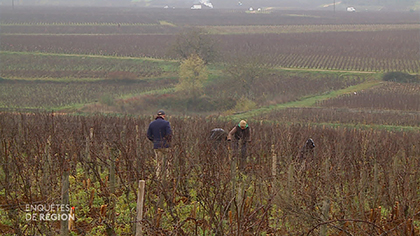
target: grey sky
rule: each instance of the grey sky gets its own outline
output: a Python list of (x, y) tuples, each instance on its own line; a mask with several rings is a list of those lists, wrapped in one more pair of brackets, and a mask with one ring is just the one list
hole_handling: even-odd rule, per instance
[(206, 5), (215, 9), (228, 8), (241, 8), (248, 9), (249, 7), (258, 8), (265, 8), (270, 7), (282, 9), (318, 9), (336, 3), (336, 6), (343, 7), (350, 5), (355, 6), (360, 6), (379, 5), (384, 6), (389, 5), (393, 6), (398, 5), (411, 6), (420, 5), (420, 0), (0, 0), (0, 5), (11, 5), (13, 2), (15, 6), (44, 5), (55, 5), (78, 6), (127, 6), (150, 7), (163, 7), (190, 8), (195, 3), (205, 3), (202, 5)]

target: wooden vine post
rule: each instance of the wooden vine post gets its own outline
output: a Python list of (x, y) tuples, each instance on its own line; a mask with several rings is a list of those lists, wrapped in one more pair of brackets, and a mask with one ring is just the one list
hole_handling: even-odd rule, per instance
[[(321, 218), (323, 222), (327, 222), (329, 219), (330, 204), (330, 200), (327, 199), (323, 201), (322, 209), (322, 213)], [(327, 224), (322, 224), (320, 230), (320, 236), (327, 236), (328, 231)]]
[(277, 156), (275, 152), (275, 146), (274, 143), (271, 147), (272, 159), (272, 171), (271, 169), (272, 181), (271, 185), (272, 187), (272, 192), (275, 192), (274, 186), (275, 186), (276, 173), (277, 171), (276, 172), (277, 164)]
[(145, 190), (145, 182), (144, 180), (140, 180), (139, 182), (139, 186), (137, 202), (137, 209), (136, 228), (136, 236), (143, 236), (143, 230), (142, 226), (143, 214), (144, 198)]
[(139, 130), (139, 126), (137, 125), (135, 126), (136, 132), (136, 140), (135, 138), (136, 146), (136, 166), (137, 166), (136, 170), (140, 172), (142, 176), (140, 177), (143, 177), (143, 173), (144, 172), (140, 171), (142, 166), (140, 153), (141, 153), (140, 141)]
[[(62, 201), (61, 202), (62, 206), (69, 206), (69, 166), (67, 158), (64, 161), (63, 165), (62, 182), (62, 188), (61, 197)], [(68, 223), (68, 219), (66, 220), (61, 220), (61, 224), (60, 233), (61, 236), (65, 236), (69, 235)], [(61, 214), (67, 214), (70, 212), (61, 212)]]
[(115, 223), (116, 207), (116, 198), (115, 194), (116, 186), (116, 174), (115, 163), (116, 155), (116, 150), (112, 149), (111, 149), (109, 153), (110, 155), (110, 160), (109, 158), (110, 164), (109, 174), (110, 194), (110, 213), (109, 218), (112, 225)]
[(233, 157), (232, 148), (229, 144), (228, 149), (228, 158), (231, 164), (231, 174), (232, 192), (232, 196), (235, 196), (236, 192), (235, 190), (236, 186), (236, 157)]

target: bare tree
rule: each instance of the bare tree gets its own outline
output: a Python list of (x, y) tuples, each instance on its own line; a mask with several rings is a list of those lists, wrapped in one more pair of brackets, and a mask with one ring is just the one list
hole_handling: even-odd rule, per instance
[(217, 43), (215, 39), (210, 37), (206, 32), (200, 29), (189, 29), (191, 30), (181, 32), (177, 37), (175, 41), (171, 46), (170, 50), (170, 54), (180, 59), (186, 59), (194, 54), (197, 55), (207, 64), (210, 62), (214, 61), (217, 55), (217, 51), (216, 49)]
[(243, 55), (237, 55), (229, 60), (226, 71), (235, 81), (236, 86), (239, 86), (240, 90), (243, 92), (246, 97), (251, 98), (252, 96), (252, 88), (258, 80), (266, 77), (269, 71), (269, 67), (262, 60), (261, 56), (249, 55), (251, 56)]

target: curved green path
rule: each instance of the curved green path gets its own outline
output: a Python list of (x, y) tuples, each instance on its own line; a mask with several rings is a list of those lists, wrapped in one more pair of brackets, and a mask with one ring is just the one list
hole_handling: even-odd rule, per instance
[(382, 82), (379, 80), (370, 80), (363, 83), (345, 88), (346, 89), (337, 90), (328, 92), (321, 95), (317, 95), (304, 97), (297, 101), (267, 106), (256, 109), (239, 114), (231, 115), (226, 118), (233, 119), (246, 119), (254, 117), (263, 115), (274, 111), (292, 107), (310, 107), (314, 106), (317, 102), (336, 97), (345, 94), (356, 92), (370, 88), (378, 85)]

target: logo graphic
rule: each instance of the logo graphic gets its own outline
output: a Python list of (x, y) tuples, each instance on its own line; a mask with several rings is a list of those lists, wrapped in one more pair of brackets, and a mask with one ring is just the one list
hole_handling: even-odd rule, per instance
[(72, 209), (74, 213), (74, 207), (71, 207), (67, 204), (40, 204), (34, 205), (26, 204), (25, 210), (26, 214), (25, 218), (26, 218), (27, 221), (60, 221), (75, 220), (75, 217), (73, 213), (72, 215), (70, 209)]

